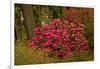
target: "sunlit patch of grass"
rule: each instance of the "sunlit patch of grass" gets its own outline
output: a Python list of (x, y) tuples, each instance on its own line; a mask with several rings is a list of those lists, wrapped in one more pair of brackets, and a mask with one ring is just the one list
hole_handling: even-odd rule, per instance
[(18, 46), (15, 46), (15, 65), (19, 65), (30, 64), (35, 64), (48, 63), (49, 61), (49, 63), (53, 62), (53, 59), (50, 57), (49, 57), (47, 53), (39, 50), (38, 51), (28, 48), (24, 46), (19, 46), (21, 45), (23, 45), (19, 43)]
[(25, 46), (25, 42), (18, 42), (16, 46), (15, 47), (15, 65), (20, 65), (35, 64), (42, 64), (53, 63), (57, 63), (61, 62), (61, 63), (65, 62), (69, 62), (84, 61), (92, 61), (93, 59), (93, 53), (92, 52), (88, 53), (83, 53), (85, 52), (76, 55), (74, 56), (75, 55), (70, 56), (66, 56), (64, 59), (60, 59), (55, 56), (51, 57), (49, 57), (47, 52), (39, 50), (34, 50), (30, 48), (28, 48)]

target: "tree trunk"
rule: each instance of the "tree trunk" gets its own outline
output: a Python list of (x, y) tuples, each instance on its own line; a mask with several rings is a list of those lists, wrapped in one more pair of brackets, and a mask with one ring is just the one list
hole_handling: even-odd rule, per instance
[(33, 14), (32, 5), (21, 5), (23, 15), (24, 19), (24, 23), (26, 31), (27, 37), (29, 39), (30, 39), (34, 36), (32, 36), (32, 31), (35, 26), (35, 24)]

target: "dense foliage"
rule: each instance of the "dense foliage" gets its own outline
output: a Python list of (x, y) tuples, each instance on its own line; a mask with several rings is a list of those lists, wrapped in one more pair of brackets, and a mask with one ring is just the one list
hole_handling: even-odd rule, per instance
[(54, 19), (48, 24), (46, 23), (42, 26), (36, 27), (33, 31), (33, 37), (32, 39), (28, 41), (28, 46), (29, 48), (38, 49), (45, 50), (47, 51), (49, 56), (55, 55), (59, 58), (62, 59), (66, 56), (68, 56), (74, 54), (75, 51), (79, 51), (77, 52), (83, 51), (87, 51), (89, 49), (88, 46), (88, 42), (84, 35), (84, 24), (80, 23), (76, 23), (70, 22), (66, 20), (62, 21), (59, 19)]

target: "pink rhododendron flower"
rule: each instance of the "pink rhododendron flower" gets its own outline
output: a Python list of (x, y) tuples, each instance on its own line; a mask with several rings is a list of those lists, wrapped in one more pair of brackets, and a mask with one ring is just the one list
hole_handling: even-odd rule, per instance
[(84, 36), (84, 25), (79, 23), (76, 23), (72, 22), (72, 21), (73, 20), (69, 19), (70, 21), (66, 20), (62, 22), (60, 19), (56, 19), (52, 20), (49, 24), (44, 24), (44, 25), (40, 27), (36, 27), (33, 31), (33, 36), (32, 41), (31, 39), (28, 43), (28, 47), (30, 47), (36, 49), (41, 48), (41, 50), (46, 50), (50, 53), (53, 53), (54, 54), (61, 59), (62, 59), (66, 56), (68, 55), (72, 55), (73, 54), (75, 50), (80, 51), (84, 51), (88, 50), (88, 42)]

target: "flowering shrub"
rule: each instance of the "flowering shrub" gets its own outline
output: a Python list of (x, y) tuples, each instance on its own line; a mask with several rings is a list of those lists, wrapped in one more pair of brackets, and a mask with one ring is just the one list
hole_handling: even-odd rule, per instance
[(67, 10), (68, 9), (64, 8), (64, 12), (63, 17), (64, 18), (71, 22), (78, 23), (82, 23), (83, 21), (83, 16), (84, 16), (82, 12), (84, 11), (81, 9), (79, 9), (71, 8)]
[(88, 50), (88, 42), (84, 36), (84, 24), (78, 23), (68, 22), (67, 20), (63, 21), (62, 21), (59, 19), (55, 19), (49, 24), (44, 24), (44, 25), (40, 27), (36, 27), (33, 31), (33, 37), (32, 39), (28, 41), (28, 47), (30, 47), (34, 49), (38, 49), (45, 50), (47, 51), (49, 56), (55, 55), (61, 59), (63, 59), (65, 56), (74, 54), (74, 51), (84, 51)]

